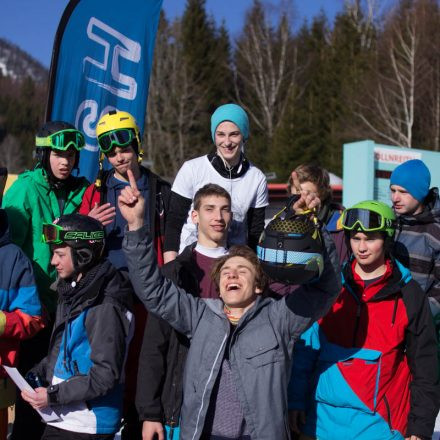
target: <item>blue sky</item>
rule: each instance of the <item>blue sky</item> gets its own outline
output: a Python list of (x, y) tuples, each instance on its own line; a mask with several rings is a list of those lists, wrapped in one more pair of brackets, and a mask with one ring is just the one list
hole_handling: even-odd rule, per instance
[[(69, 0), (1, 0), (0, 29), (0, 37), (5, 38), (29, 53), (47, 67), (49, 67), (54, 36), (61, 16)], [(252, 4), (252, 0), (207, 0), (207, 13), (213, 15), (219, 24), (223, 19), (232, 37), (237, 36), (240, 32), (246, 12)], [(309, 19), (319, 13), (322, 8), (331, 21), (334, 16), (343, 6), (344, 0), (293, 0), (294, 22), (298, 27), (305, 19)], [(185, 0), (163, 0), (163, 7), (168, 17), (172, 18), (182, 15), (185, 5)], [(274, 11), (284, 0), (263, 0), (263, 2), (269, 4)]]

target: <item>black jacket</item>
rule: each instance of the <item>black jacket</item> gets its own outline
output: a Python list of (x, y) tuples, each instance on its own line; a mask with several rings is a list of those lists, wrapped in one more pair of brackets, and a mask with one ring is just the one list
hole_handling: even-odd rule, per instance
[[(59, 411), (61, 421), (57, 426), (61, 428), (71, 430), (72, 423), (82, 429), (86, 429), (93, 433), (106, 434), (117, 432), (120, 424), (122, 396), (123, 369), (132, 321), (131, 306), (132, 289), (129, 281), (114, 268), (108, 261), (104, 260), (85, 274), (75, 287), (62, 280), (58, 282), (57, 291), (59, 297), (55, 322), (49, 347), (48, 355), (31, 370), (49, 384), (49, 404)], [(96, 426), (89, 425), (92, 418), (96, 420)], [(96, 408), (100, 408), (96, 415), (92, 417)]]
[[(161, 422), (170, 426), (176, 426), (179, 422), (182, 399), (182, 391), (183, 371), (189, 346), (189, 340), (171, 327), (167, 322), (150, 313), (145, 329), (139, 361), (136, 397), (136, 406), (140, 420), (144, 420)], [(196, 273), (199, 269), (193, 256), (195, 243), (186, 248), (176, 259), (162, 267), (162, 273), (180, 287), (196, 296), (200, 296), (200, 289)]]

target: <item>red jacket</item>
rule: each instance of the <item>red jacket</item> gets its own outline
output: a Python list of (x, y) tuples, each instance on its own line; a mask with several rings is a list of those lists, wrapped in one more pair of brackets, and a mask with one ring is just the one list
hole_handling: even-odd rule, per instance
[[(397, 262), (386, 261), (386, 273), (367, 287), (354, 270), (356, 262), (352, 261), (343, 270), (343, 290), (329, 313), (301, 337), (305, 344), (295, 345), (289, 408), (294, 409), (305, 409), (306, 405), (301, 406), (301, 399), (307, 400), (307, 393), (314, 397), (304, 430), (307, 435), (319, 438), (333, 438), (336, 433), (342, 438), (372, 439), (377, 438), (385, 440), (396, 438), (394, 432), (399, 431), (402, 436), (417, 435), (422, 438), (430, 438), (439, 406), (439, 394), (435, 336), (433, 324), (426, 297), (415, 281), (411, 279), (409, 271)], [(305, 365), (313, 366), (317, 378), (313, 391), (297, 381), (305, 377), (311, 377), (311, 372), (305, 373)], [(303, 390), (303, 395), (299, 397), (299, 390)], [(314, 355), (314, 362), (309, 361)]]

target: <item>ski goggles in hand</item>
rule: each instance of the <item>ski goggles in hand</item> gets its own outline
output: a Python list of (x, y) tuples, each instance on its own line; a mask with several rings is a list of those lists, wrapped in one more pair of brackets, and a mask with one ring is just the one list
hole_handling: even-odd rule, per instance
[(342, 215), (342, 223), (343, 229), (351, 231), (359, 229), (366, 232), (384, 231), (388, 228), (392, 227), (393, 223), (392, 219), (387, 219), (378, 213), (366, 209), (355, 208), (351, 209), (346, 209)]
[(46, 137), (36, 137), (36, 147), (49, 147), (57, 150), (66, 151), (68, 148), (73, 147), (79, 151), (85, 146), (85, 139), (83, 134), (79, 131), (75, 129), (65, 129), (52, 134)]
[(98, 142), (100, 149), (103, 153), (108, 153), (112, 148), (117, 147), (125, 148), (130, 146), (132, 142), (136, 137), (135, 132), (131, 129), (123, 128), (125, 129), (117, 129), (104, 133), (98, 137)]

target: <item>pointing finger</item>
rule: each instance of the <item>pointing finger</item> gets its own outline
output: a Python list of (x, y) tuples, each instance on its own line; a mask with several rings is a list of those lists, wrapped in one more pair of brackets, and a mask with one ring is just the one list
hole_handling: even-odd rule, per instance
[(134, 193), (137, 193), (138, 191), (138, 190), (135, 178), (133, 173), (131, 169), (127, 170), (127, 175), (129, 180), (130, 186)]

